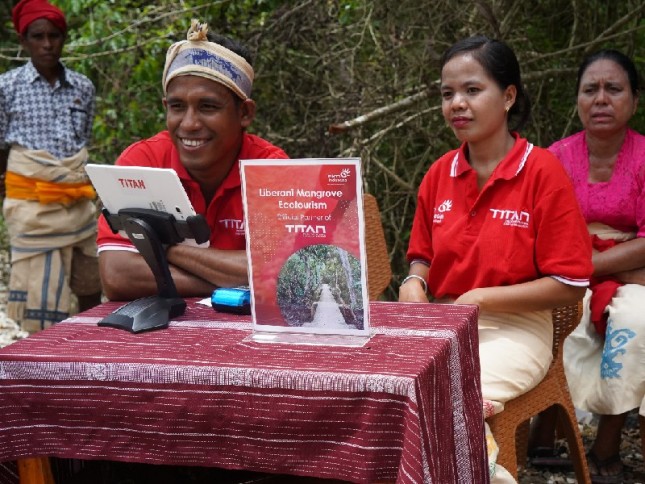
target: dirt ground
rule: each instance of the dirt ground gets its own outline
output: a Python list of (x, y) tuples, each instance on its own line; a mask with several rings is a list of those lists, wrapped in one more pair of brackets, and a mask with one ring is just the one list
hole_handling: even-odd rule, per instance
[[(621, 457), (626, 467), (622, 484), (645, 484), (645, 466), (643, 459), (637, 413), (633, 412), (629, 417), (623, 431), (623, 439), (621, 449)], [(553, 484), (576, 483), (575, 473), (571, 470), (567, 472), (558, 471), (554, 469), (539, 469), (528, 466), (520, 472), (519, 479), (519, 484)], [(585, 448), (590, 448), (595, 437), (597, 422), (597, 418), (588, 416), (580, 426)], [(566, 457), (566, 453), (561, 456)]]

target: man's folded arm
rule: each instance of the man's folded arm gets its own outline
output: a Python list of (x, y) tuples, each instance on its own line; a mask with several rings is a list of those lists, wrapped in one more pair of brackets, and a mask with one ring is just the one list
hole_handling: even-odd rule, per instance
[[(186, 246), (172, 246), (167, 253), (171, 273), (179, 295), (183, 297), (208, 297), (217, 286), (233, 286), (248, 283), (245, 251), (236, 251), (198, 248)], [(135, 252), (110, 250), (99, 253), (99, 262), (105, 295), (111, 300), (131, 300), (157, 294), (157, 285), (151, 270), (141, 255)]]
[(176, 245), (169, 248), (166, 253), (171, 265), (210, 283), (217, 287), (231, 287), (248, 284), (248, 278), (247, 259), (245, 250), (225, 250), (212, 248), (208, 249), (199, 248), (186, 245)]

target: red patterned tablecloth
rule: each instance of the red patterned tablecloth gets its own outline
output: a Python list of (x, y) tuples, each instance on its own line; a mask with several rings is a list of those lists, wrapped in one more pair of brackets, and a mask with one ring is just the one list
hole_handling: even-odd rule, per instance
[(165, 464), (212, 466), (359, 481), (488, 483), (480, 385), (476, 307), (466, 306), (375, 302), (370, 305), (370, 319), (374, 334), (364, 347), (347, 347), (260, 343), (247, 340), (253, 329), (249, 317), (220, 314), (191, 300), (186, 314), (171, 323), (167, 329), (134, 335), (124, 330), (96, 326), (98, 319), (119, 306), (109, 302), (0, 350), (0, 461), (42, 455)]

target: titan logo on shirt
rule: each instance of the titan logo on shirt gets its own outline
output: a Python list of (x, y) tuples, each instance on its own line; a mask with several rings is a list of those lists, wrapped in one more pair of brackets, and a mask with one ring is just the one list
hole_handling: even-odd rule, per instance
[(514, 210), (502, 209), (494, 209), (489, 209), (492, 214), (492, 218), (502, 220), (504, 221), (503, 226), (512, 226), (520, 228), (528, 228), (530, 217), (529, 213), (524, 211), (519, 212)]
[[(502, 209), (490, 208), (489, 210), (493, 220), (498, 220), (502, 221), (504, 226), (509, 226), (521, 228), (528, 228), (530, 219), (530, 214), (525, 211), (519, 211), (507, 209)], [(440, 205), (434, 208), (433, 224), (441, 224), (444, 220), (446, 213), (451, 211), (453, 204), (452, 200), (444, 200)], [(474, 216), (474, 212), (470, 214)]]
[(236, 235), (240, 236), (244, 236), (244, 221), (237, 219), (223, 219), (218, 222), (223, 225), (225, 229), (230, 230), (235, 230)]

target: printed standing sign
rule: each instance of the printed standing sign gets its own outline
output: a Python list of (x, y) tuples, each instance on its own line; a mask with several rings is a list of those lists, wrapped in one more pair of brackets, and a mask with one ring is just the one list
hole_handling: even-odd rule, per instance
[(241, 174), (247, 236), (247, 249), (254, 329), (258, 331), (329, 334), (369, 335), (368, 304), (360, 159), (241, 160)]

